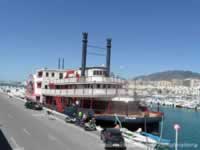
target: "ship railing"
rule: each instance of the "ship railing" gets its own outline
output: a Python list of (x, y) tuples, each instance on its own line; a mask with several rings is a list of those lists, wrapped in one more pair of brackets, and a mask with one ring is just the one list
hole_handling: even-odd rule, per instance
[(138, 111), (132, 110), (128, 110), (128, 113), (126, 109), (118, 110), (120, 109), (113, 109), (113, 107), (111, 111), (110, 109), (109, 111), (105, 109), (97, 109), (95, 108), (96, 115), (99, 116), (104, 115), (102, 116), (107, 116), (111, 115), (116, 114), (119, 116), (123, 116), (136, 117), (142, 117), (147, 116), (147, 112), (148, 113), (148, 117), (160, 117), (164, 114), (160, 112), (148, 112)]
[(91, 76), (93, 77), (82, 77), (78, 78), (72, 77), (61, 79), (50, 79), (45, 81), (47, 82), (57, 84), (75, 83), (84, 83), (82, 84), (87, 83), (111, 83), (124, 84), (125, 82), (125, 80), (119, 78), (111, 77), (97, 77)]
[(144, 116), (144, 113), (139, 111), (137, 111), (137, 112), (133, 110), (134, 111), (130, 110), (127, 112), (127, 109), (126, 111), (125, 109), (121, 110), (117, 109), (119, 110), (108, 110), (110, 111), (103, 109), (97, 109), (95, 108), (96, 115), (99, 116), (104, 115), (102, 116), (107, 116), (111, 115), (116, 114), (119, 116), (127, 116), (127, 114), (128, 112), (128, 116), (133, 117), (133, 116), (142, 117)]
[(127, 95), (127, 93), (126, 89), (42, 89), (42, 94), (44, 95), (61, 96), (80, 96), (78, 97), (83, 96), (103, 96), (101, 97), (108, 96), (112, 96), (110, 97), (119, 96), (123, 96)]

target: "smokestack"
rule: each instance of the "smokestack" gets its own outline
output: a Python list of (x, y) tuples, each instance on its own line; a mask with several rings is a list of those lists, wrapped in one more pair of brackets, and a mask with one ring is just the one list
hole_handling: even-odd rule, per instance
[(111, 43), (112, 39), (108, 38), (110, 39), (107, 39), (107, 49), (106, 62), (106, 66), (107, 74), (106, 74), (108, 78), (110, 75), (110, 66), (111, 52)]
[(88, 33), (84, 32), (81, 34), (83, 35), (82, 46), (82, 63), (81, 72), (81, 76), (83, 76), (84, 78), (85, 74), (86, 65), (87, 57), (87, 47), (88, 37)]
[(58, 69), (60, 69), (60, 57), (58, 60)]
[(62, 69), (64, 69), (64, 57), (62, 60)]

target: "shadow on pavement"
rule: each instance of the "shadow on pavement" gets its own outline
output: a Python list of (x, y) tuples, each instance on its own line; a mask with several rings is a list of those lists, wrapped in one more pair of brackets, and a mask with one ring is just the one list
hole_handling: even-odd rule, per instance
[(9, 143), (1, 130), (0, 128), (0, 149), (5, 150), (12, 150), (12, 149)]

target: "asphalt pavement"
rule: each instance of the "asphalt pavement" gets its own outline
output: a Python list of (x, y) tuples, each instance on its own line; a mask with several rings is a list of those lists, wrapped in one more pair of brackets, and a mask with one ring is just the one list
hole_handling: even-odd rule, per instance
[[(47, 115), (46, 110), (40, 111), (31, 110), (25, 108), (23, 100), (14, 97), (10, 98), (7, 94), (0, 93), (0, 150), (61, 150), (104, 150), (105, 145), (100, 139), (100, 132), (88, 132), (81, 128), (72, 124), (68, 124), (64, 122), (64, 116), (60, 115), (56, 112), (54, 112), (54, 116)], [(130, 142), (132, 143), (126, 143), (127, 150), (143, 150), (137, 143)]]
[(0, 93), (0, 127), (3, 134), (13, 150), (100, 150), (104, 149), (104, 145), (100, 139), (98, 135), (91, 132), (87, 132), (83, 130), (83, 129), (73, 125), (65, 123), (58, 119), (50, 117), (43, 111), (41, 112), (28, 109), (25, 109), (23, 103), (15, 98), (10, 98), (6, 95)]

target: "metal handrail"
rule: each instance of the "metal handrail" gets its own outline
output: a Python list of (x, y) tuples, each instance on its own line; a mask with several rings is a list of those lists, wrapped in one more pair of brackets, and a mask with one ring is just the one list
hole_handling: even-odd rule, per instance
[(116, 89), (118, 88), (112, 89), (99, 89), (95, 88), (91, 89), (44, 89), (43, 87), (42, 92), (43, 94), (48, 95), (68, 95), (85, 96), (98, 96), (98, 95), (102, 96), (106, 95), (104, 96), (118, 96), (119, 94), (119, 92), (121, 96), (126, 95), (126, 89)]
[(74, 77), (70, 78), (69, 76), (69, 78), (59, 79), (52, 79), (46, 80), (47, 82), (52, 83), (60, 84), (69, 83), (117, 83), (124, 84), (125, 82), (126, 81), (119, 78), (109, 77), (82, 77), (78, 78)]

